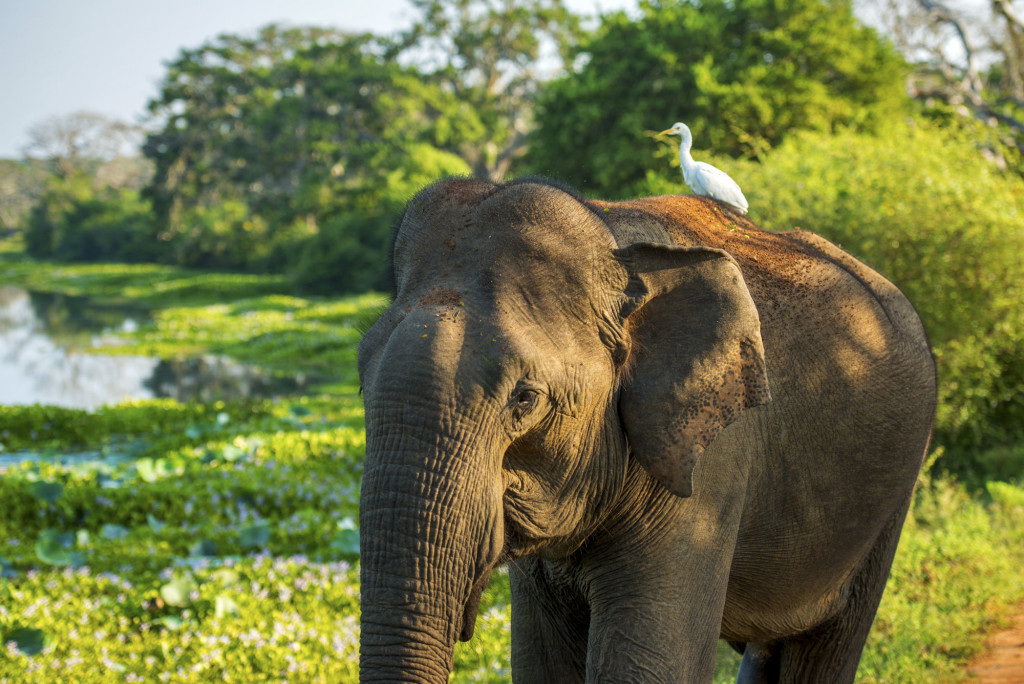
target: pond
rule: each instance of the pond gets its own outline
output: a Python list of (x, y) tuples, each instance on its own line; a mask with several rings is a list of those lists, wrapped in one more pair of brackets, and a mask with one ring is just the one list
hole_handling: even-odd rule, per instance
[(16, 287), (0, 286), (0, 405), (28, 405), (36, 403), (88, 409), (125, 400), (168, 397), (183, 401), (211, 401), (245, 397), (274, 396), (301, 392), (307, 383), (305, 377), (284, 377), (222, 357), (210, 355), (166, 360), (151, 357), (94, 353), (79, 350), (113, 343), (119, 334), (133, 331), (149, 320), (149, 312), (141, 308), (101, 303), (87, 298), (32, 292)]

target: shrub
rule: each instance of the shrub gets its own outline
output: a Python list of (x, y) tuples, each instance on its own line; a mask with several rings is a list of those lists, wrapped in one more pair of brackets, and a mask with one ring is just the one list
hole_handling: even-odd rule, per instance
[(115, 260), (129, 262), (153, 261), (159, 259), (162, 249), (157, 237), (156, 223), (149, 204), (135, 190), (107, 188), (96, 190), (91, 179), (81, 174), (64, 179), (54, 178), (29, 214), (25, 235), (26, 250), (31, 256), (66, 261)]
[(367, 215), (342, 215), (322, 226), (319, 233), (305, 242), (291, 272), (292, 279), (300, 291), (318, 294), (336, 294), (363, 292), (371, 290), (384, 291), (390, 286), (390, 267), (388, 251), (390, 228), (395, 218)]

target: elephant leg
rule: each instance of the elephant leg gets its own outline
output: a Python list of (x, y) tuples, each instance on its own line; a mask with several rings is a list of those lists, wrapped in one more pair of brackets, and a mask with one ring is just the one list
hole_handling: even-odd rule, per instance
[(571, 583), (557, 575), (557, 571), (536, 557), (527, 557), (511, 563), (509, 569), (512, 598), (512, 648), (511, 659), (513, 679), (517, 684), (570, 684), (585, 681), (589, 622), (589, 606)]
[(742, 651), (743, 655), (737, 678), (737, 684), (778, 684), (780, 676), (781, 652), (778, 644), (765, 644), (747, 643)]
[(862, 565), (851, 578), (845, 606), (827, 621), (810, 631), (781, 642), (780, 682), (841, 684), (853, 683), (862, 651), (886, 585), (904, 521), (912, 496), (908, 495), (881, 533)]

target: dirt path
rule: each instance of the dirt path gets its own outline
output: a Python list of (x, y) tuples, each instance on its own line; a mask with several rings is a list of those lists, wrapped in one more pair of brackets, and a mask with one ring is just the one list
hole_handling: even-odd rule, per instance
[(968, 668), (972, 684), (1024, 684), (1024, 609), (1007, 630), (995, 633), (986, 643), (986, 650), (971, 662)]

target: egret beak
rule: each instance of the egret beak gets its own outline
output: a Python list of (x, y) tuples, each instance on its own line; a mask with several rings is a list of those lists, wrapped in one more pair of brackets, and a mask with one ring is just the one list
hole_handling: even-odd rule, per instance
[(674, 128), (671, 128), (660, 132), (658, 135), (663, 135), (670, 134), (674, 132)]

